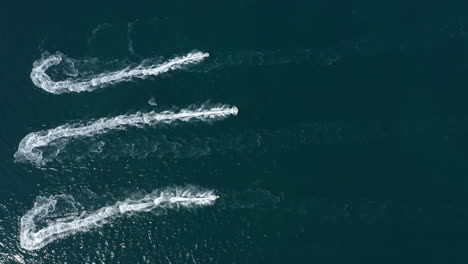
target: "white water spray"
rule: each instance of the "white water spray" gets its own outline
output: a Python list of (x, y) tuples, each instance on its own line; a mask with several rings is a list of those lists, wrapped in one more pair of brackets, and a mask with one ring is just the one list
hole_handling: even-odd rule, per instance
[(21, 218), (20, 231), (20, 246), (27, 250), (37, 250), (56, 240), (81, 232), (85, 232), (110, 222), (114, 219), (125, 215), (131, 213), (143, 212), (157, 209), (184, 208), (192, 208), (213, 205), (219, 196), (215, 195), (213, 191), (204, 191), (191, 187), (185, 188), (167, 188), (162, 190), (158, 190), (149, 195), (137, 200), (127, 200), (105, 207), (93, 212), (84, 212), (77, 216), (73, 216), (57, 220), (36, 231), (36, 224), (48, 216), (52, 212), (56, 210), (57, 203), (60, 198), (65, 196), (39, 197), (37, 198), (33, 208), (29, 211)]
[(169, 71), (183, 68), (185, 66), (198, 63), (205, 59), (210, 54), (199, 52), (191, 52), (184, 56), (175, 58), (161, 64), (145, 66), (141, 65), (133, 68), (127, 68), (114, 72), (104, 73), (87, 78), (69, 79), (54, 82), (46, 72), (49, 68), (62, 62), (63, 56), (58, 53), (54, 55), (46, 56), (34, 62), (32, 71), (30, 75), (32, 82), (38, 87), (50, 93), (59, 94), (73, 92), (78, 92), (92, 91), (98, 88), (104, 87), (111, 84), (127, 81), (133, 78), (138, 78), (143, 79), (149, 76), (155, 76)]
[[(69, 138), (90, 137), (98, 134), (102, 134), (114, 130), (122, 130), (128, 127), (134, 127), (153, 126), (159, 124), (168, 124), (177, 121), (189, 122), (193, 120), (208, 121), (225, 118), (231, 115), (237, 115), (238, 109), (234, 106), (223, 105), (211, 107), (204, 106), (194, 109), (184, 109), (178, 112), (166, 111), (158, 113), (153, 111), (146, 113), (137, 112), (136, 114), (122, 115), (110, 118), (102, 118), (95, 121), (84, 124), (80, 123), (69, 124), (65, 124), (52, 129), (29, 133), (20, 143), (17, 151), (14, 155), (16, 161), (25, 162), (30, 162), (36, 166), (44, 165), (49, 159), (43, 156), (43, 151), (39, 148), (48, 146), (54, 143), (59, 143), (63, 146)], [(56, 145), (57, 148), (56, 153), (60, 152), (60, 146)]]

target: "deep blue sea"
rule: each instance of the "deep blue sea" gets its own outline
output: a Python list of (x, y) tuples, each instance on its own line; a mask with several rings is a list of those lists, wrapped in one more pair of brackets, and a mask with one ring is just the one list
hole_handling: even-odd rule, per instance
[(183, 1), (20, 1), (4, 1), (0, 10), (0, 263), (348, 263), (468, 263), (468, 3), (461, 1), (324, 1)]

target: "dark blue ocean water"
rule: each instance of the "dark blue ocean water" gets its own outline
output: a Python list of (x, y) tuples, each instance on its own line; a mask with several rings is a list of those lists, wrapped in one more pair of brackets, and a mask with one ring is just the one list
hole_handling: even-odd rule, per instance
[[(460, 2), (354, 1), (203, 1), (169, 1), (74, 2), (54, 1), (16, 1), (2, 4), (0, 15), (0, 263), (433, 263), (466, 263), (468, 243), (468, 91), (468, 4)], [(56, 240), (37, 250), (24, 250), (20, 244), (21, 217), (33, 208), (37, 197), (74, 196), (75, 202), (57, 206), (56, 210), (38, 224), (38, 228), (56, 223), (57, 218), (78, 216), (168, 186), (211, 189), (220, 197), (214, 205), (198, 208), (143, 212), (118, 217), (103, 225)], [(212, 122), (181, 122), (170, 125), (135, 127), (74, 140), (61, 148), (52, 161), (40, 167), (13, 159), (20, 141), (30, 132), (50, 129), (66, 123), (83, 123), (100, 118), (142, 112), (182, 109), (190, 105), (208, 105), (217, 103), (235, 105), (239, 110), (239, 115)], [(90, 92), (53, 95), (35, 86), (29, 77), (34, 63), (44, 55), (59, 52), (74, 62), (79, 70), (97, 74), (147, 61), (160, 62), (194, 51), (210, 52), (210, 57), (200, 64), (145, 79), (134, 79)], [(51, 68), (50, 75), (56, 79), (71, 78), (66, 66)]]

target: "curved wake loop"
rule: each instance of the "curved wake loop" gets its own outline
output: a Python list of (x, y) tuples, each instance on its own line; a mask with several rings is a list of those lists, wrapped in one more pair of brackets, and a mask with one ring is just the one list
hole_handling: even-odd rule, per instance
[(56, 94), (91, 91), (116, 83), (128, 81), (134, 78), (138, 78), (143, 79), (149, 76), (155, 76), (172, 70), (181, 69), (185, 66), (198, 63), (202, 61), (210, 55), (208, 53), (196, 52), (191, 52), (184, 56), (172, 59), (164, 63), (146, 66), (141, 65), (133, 68), (125, 68), (117, 71), (95, 75), (87, 78), (69, 79), (61, 81), (53, 81), (46, 72), (51, 66), (58, 65), (63, 61), (63, 56), (59, 53), (41, 58), (33, 63), (33, 68), (30, 77), (33, 83), (38, 87), (50, 93)]
[[(65, 124), (52, 129), (30, 133), (22, 139), (14, 156), (16, 161), (25, 162), (29, 162), (37, 166), (43, 165), (49, 161), (53, 156), (58, 154), (63, 146), (67, 143), (67, 140), (74, 138), (89, 137), (110, 132), (114, 130), (123, 130), (128, 127), (134, 127), (153, 126), (159, 124), (169, 124), (178, 121), (187, 122), (197, 120), (208, 122), (209, 121), (222, 119), (232, 115), (237, 115), (238, 109), (234, 106), (223, 105), (214, 107), (202, 106), (196, 109), (190, 108), (184, 109), (178, 112), (166, 111), (158, 113), (153, 111), (145, 113), (138, 112), (134, 114), (122, 115), (110, 118), (101, 118), (93, 122), (89, 122), (85, 124), (79, 123), (69, 124)], [(41, 148), (51, 147), (55, 148), (52, 156), (45, 155)]]
[[(60, 239), (79, 232), (85, 232), (110, 222), (114, 219), (125, 215), (131, 213), (143, 212), (158, 209), (183, 208), (192, 208), (213, 205), (219, 197), (210, 190), (206, 191), (191, 187), (182, 188), (179, 187), (175, 188), (167, 188), (162, 190), (158, 190), (138, 200), (127, 200), (105, 207), (93, 212), (84, 212), (79, 215), (59, 219), (36, 231), (36, 224), (47, 217), (50, 213), (56, 211), (58, 201), (64, 198), (64, 195), (48, 197), (37, 197), (34, 207), (21, 218), (20, 231), (20, 246), (27, 250), (37, 250), (56, 240)], [(68, 200), (74, 198), (67, 196)]]

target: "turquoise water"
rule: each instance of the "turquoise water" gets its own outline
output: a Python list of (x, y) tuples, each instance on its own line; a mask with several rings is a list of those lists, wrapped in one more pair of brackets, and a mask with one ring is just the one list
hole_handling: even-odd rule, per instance
[[(425, 3), (353, 1), (296, 1), (285, 3), (190, 1), (105, 3), (68, 2), (26, 3), (18, 1), (5, 4), (0, 13), (0, 81), (0, 263), (371, 263), (466, 262), (467, 231), (468, 147), (467, 68), (467, 6), (462, 3)], [(136, 77), (104, 85), (90, 92), (53, 94), (35, 85), (30, 77), (34, 62), (51, 55), (63, 56), (63, 62), (46, 70), (52, 80), (87, 80), (124, 69), (157, 65), (194, 51), (210, 53), (204, 60), (155, 76)], [(193, 112), (202, 105), (204, 109), (221, 106), (238, 107), (238, 113), (198, 120), (175, 120), (170, 123), (151, 123), (147, 117), (137, 125), (115, 126), (109, 121), (107, 128), (86, 135), (62, 136), (38, 148), (42, 152), (41, 163), (15, 156), (24, 137), (35, 131), (40, 139), (53, 129), (65, 124), (70, 128), (88, 127), (102, 118), (128, 117), (137, 113), (179, 113), (183, 108)], [(27, 216), (41, 205), (47, 205), (57, 200), (54, 210), (35, 220), (35, 232), (69, 222), (75, 224), (35, 248), (25, 247), (23, 238)], [(170, 200), (175, 197), (202, 196), (212, 194), (210, 202)], [(90, 216), (98, 216), (100, 220), (92, 223)], [(155, 202), (165, 192), (164, 201)]]

